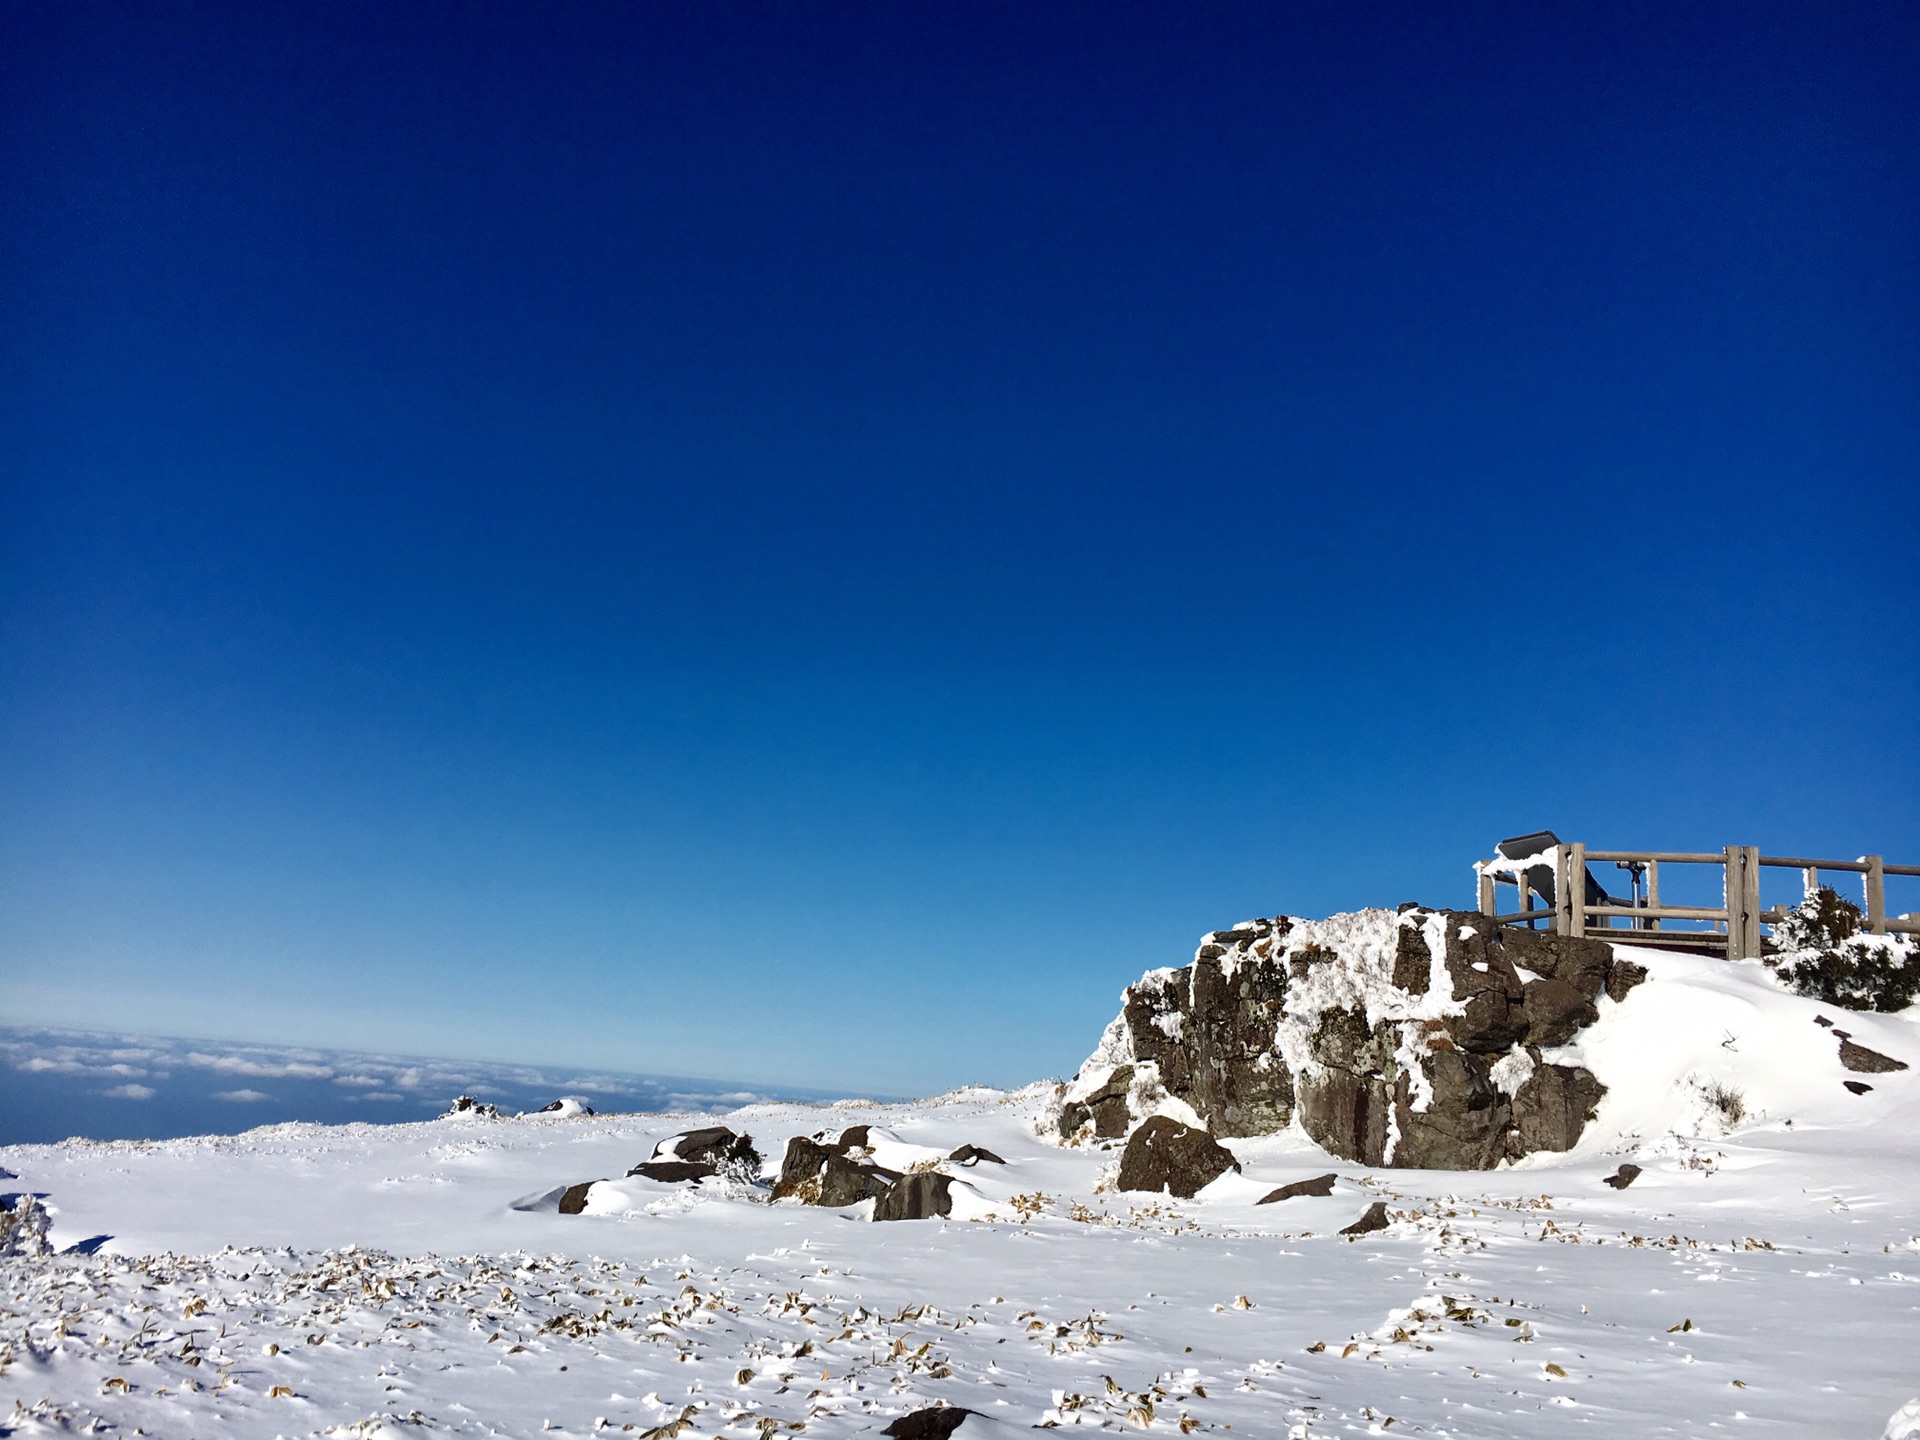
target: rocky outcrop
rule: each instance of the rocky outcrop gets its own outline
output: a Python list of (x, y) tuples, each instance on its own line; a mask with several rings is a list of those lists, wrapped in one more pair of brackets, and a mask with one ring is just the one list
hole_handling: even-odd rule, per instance
[(1166, 1192), (1181, 1198), (1190, 1198), (1221, 1175), (1240, 1168), (1234, 1156), (1205, 1131), (1162, 1116), (1152, 1116), (1139, 1126), (1127, 1141), (1115, 1183), (1118, 1189), (1128, 1191)]
[(1290, 917), (1256, 921), (1205, 936), (1190, 966), (1151, 972), (1125, 992), (1122, 1012), (1056, 1106), (1053, 1125), (1063, 1141), (1118, 1139), (1146, 1117), (1160, 1113), (1224, 1138), (1272, 1133), (1296, 1122), (1329, 1153), (1356, 1164), (1480, 1170), (1535, 1151), (1571, 1149), (1606, 1090), (1588, 1070), (1550, 1061), (1545, 1052), (1566, 1044), (1646, 978), (1644, 968), (1616, 958), (1606, 941), (1489, 926), (1479, 914), (1409, 908), (1401, 912), (1367, 911), (1316, 922)]

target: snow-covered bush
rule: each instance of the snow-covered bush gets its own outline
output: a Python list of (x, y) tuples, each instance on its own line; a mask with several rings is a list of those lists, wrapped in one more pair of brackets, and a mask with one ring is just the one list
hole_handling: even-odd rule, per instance
[(1891, 1013), (1904, 1010), (1920, 996), (1920, 948), (1911, 937), (1862, 935), (1860, 909), (1830, 889), (1822, 886), (1776, 926), (1772, 938), (1778, 952), (1766, 960), (1797, 993), (1843, 1008)]

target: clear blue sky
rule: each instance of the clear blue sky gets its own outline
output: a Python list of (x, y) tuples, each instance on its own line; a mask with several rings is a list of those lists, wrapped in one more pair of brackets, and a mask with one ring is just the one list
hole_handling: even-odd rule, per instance
[(6, 4), (0, 74), (0, 1001), (7, 1018), (902, 1092), (1071, 1070), (1141, 968), (1185, 962), (1200, 931), (1254, 915), (1473, 898), (1468, 864), (1502, 835), (1546, 825), (1595, 844), (1784, 849), (1920, 861), (1920, 12), (1909, 6)]

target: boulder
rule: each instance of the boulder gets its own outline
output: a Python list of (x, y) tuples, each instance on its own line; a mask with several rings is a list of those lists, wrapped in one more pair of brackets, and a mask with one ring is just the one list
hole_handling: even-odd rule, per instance
[[(780, 1176), (773, 1189), (772, 1199), (797, 1198), (809, 1204), (838, 1208), (883, 1193), (892, 1182), (900, 1178), (899, 1172), (888, 1170), (848, 1154), (858, 1146), (848, 1143), (848, 1132), (831, 1145), (806, 1136), (795, 1136), (789, 1141)], [(867, 1127), (856, 1127), (864, 1140)]]
[(1338, 1177), (1333, 1172), (1316, 1177), (1288, 1183), (1273, 1190), (1259, 1200), (1257, 1204), (1270, 1204), (1301, 1196), (1329, 1196)]
[(1584, 1067), (1538, 1064), (1529, 1078), (1515, 1093), (1512, 1103), (1512, 1131), (1508, 1138), (1507, 1153), (1514, 1158), (1541, 1151), (1561, 1152), (1573, 1148), (1607, 1088)]
[(655, 1148), (654, 1159), (660, 1159), (664, 1150), (668, 1156), (679, 1160), (700, 1163), (716, 1168), (726, 1163), (743, 1164), (757, 1170), (762, 1158), (752, 1143), (751, 1136), (737, 1133), (724, 1126), (713, 1126), (686, 1132), (662, 1142)]
[(1353, 1237), (1389, 1228), (1391, 1222), (1388, 1216), (1387, 1207), (1384, 1201), (1375, 1201), (1360, 1218), (1342, 1229), (1339, 1233), (1346, 1236)]
[(558, 1213), (565, 1215), (577, 1215), (584, 1211), (588, 1193), (596, 1181), (577, 1183), (567, 1186), (558, 1199)]
[(1120, 1190), (1166, 1192), (1181, 1198), (1190, 1198), (1227, 1171), (1241, 1168), (1230, 1152), (1205, 1131), (1164, 1116), (1151, 1116), (1130, 1135), (1123, 1153), (1116, 1184)]
[(1856, 1095), (1864, 1095), (1871, 1092), (1874, 1087), (1864, 1082), (1849, 1080), (1842, 1082), (1845, 1089)]
[(877, 1198), (873, 1217), (875, 1221), (911, 1220), (944, 1217), (952, 1213), (951, 1178), (938, 1172), (917, 1172), (907, 1174), (891, 1184)]
[(1839, 1056), (1841, 1063), (1847, 1070), (1859, 1073), (1889, 1073), (1908, 1070), (1909, 1065), (1842, 1037), (1840, 1041)]
[(1057, 1126), (1062, 1138), (1071, 1139), (1091, 1121), (1098, 1138), (1120, 1138), (1127, 1134), (1130, 1118), (1128, 1098), (1134, 1071), (1130, 1064), (1115, 1067), (1102, 1084), (1082, 1100), (1067, 1102), (1062, 1108)]
[(443, 1112), (441, 1118), (449, 1118), (459, 1115), (469, 1115), (486, 1118), (498, 1118), (499, 1111), (496, 1105), (479, 1101), (469, 1095), (461, 1095), (451, 1102), (447, 1110)]

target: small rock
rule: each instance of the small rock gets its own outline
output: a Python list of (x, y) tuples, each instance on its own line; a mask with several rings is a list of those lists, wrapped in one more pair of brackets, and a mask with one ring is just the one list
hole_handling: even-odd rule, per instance
[(1829, 1018), (1823, 1015), (1816, 1015), (1814, 1018), (1814, 1023), (1825, 1028), (1832, 1028), (1833, 1022)]
[(1863, 1095), (1872, 1091), (1874, 1087), (1864, 1082), (1848, 1080), (1842, 1082), (1845, 1089), (1857, 1095)]
[(1189, 1198), (1224, 1173), (1241, 1168), (1235, 1158), (1208, 1133), (1164, 1116), (1151, 1116), (1131, 1134), (1123, 1152), (1116, 1183), (1118, 1190), (1167, 1191), (1180, 1198)]
[(1632, 1184), (1642, 1172), (1642, 1167), (1629, 1163), (1622, 1163), (1614, 1175), (1604, 1177), (1602, 1183), (1617, 1190), (1623, 1190)]
[(37, 1198), (30, 1194), (11, 1197), (12, 1205), (0, 1205), (0, 1256), (34, 1257), (51, 1254), (49, 1239), (50, 1214)]
[(441, 1119), (463, 1114), (468, 1114), (480, 1117), (497, 1118), (500, 1113), (496, 1105), (479, 1101), (469, 1095), (461, 1095), (451, 1102)]
[(1390, 1223), (1385, 1202), (1376, 1200), (1359, 1219), (1343, 1229), (1338, 1233), (1348, 1236), (1357, 1236), (1389, 1228)]
[(952, 1435), (973, 1412), (961, 1407), (948, 1406), (923, 1408), (899, 1417), (879, 1433), (897, 1440), (943, 1440)]
[(1629, 992), (1647, 979), (1648, 971), (1645, 967), (1635, 963), (1616, 959), (1609, 969), (1606, 982), (1606, 993), (1617, 1003), (1624, 1000)]
[(1332, 1172), (1318, 1177), (1288, 1183), (1275, 1189), (1260, 1199), (1256, 1204), (1268, 1204), (1302, 1196), (1326, 1196), (1331, 1194), (1337, 1175)]
[(566, 1118), (581, 1116), (592, 1116), (597, 1114), (589, 1105), (575, 1097), (562, 1097), (539, 1108), (531, 1113), (538, 1114), (551, 1114)]
[(953, 1151), (948, 1158), (951, 1162), (970, 1166), (982, 1161), (1002, 1165), (1006, 1163), (1003, 1158), (987, 1149), (968, 1143)]
[(937, 1172), (918, 1172), (902, 1176), (878, 1196), (873, 1217), (875, 1221), (911, 1220), (943, 1217), (952, 1213), (951, 1178)]
[(575, 1183), (567, 1187), (560, 1197), (558, 1204), (558, 1212), (565, 1215), (577, 1215), (584, 1211), (587, 1196), (590, 1189), (597, 1181)]
[(1839, 1057), (1844, 1068), (1857, 1073), (1889, 1073), (1908, 1070), (1908, 1064), (1842, 1038), (1839, 1049)]

